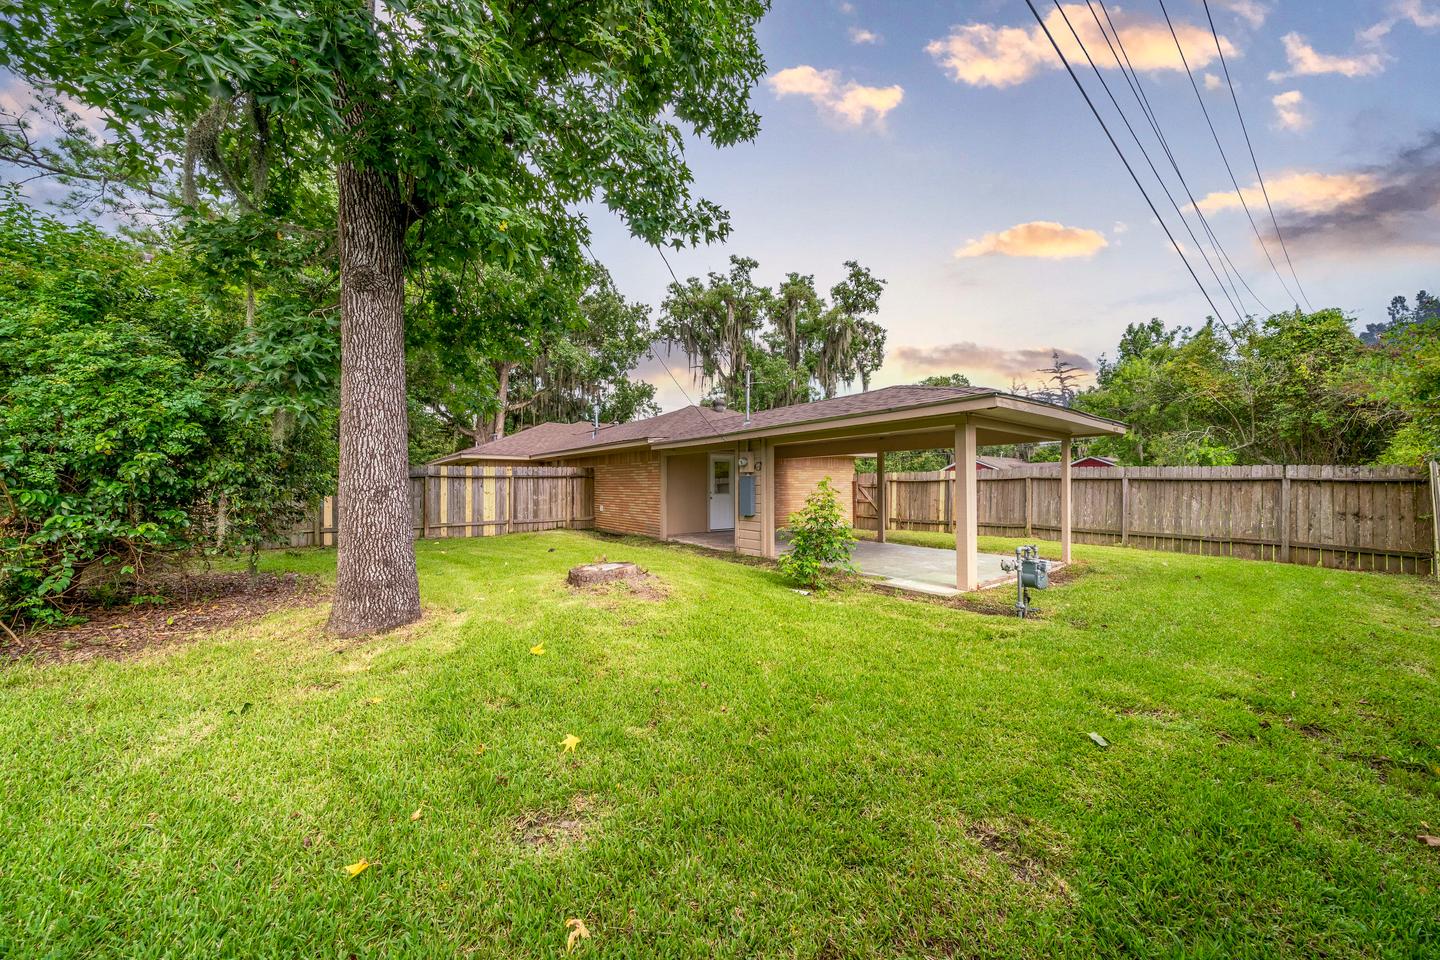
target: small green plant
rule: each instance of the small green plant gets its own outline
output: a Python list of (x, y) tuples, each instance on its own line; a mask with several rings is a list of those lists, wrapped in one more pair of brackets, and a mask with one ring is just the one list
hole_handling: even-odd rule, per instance
[(803, 508), (790, 516), (788, 522), (791, 533), (790, 550), (778, 558), (778, 565), (782, 573), (810, 589), (823, 589), (838, 571), (854, 572), (850, 557), (852, 547), (856, 540), (829, 479), (825, 477), (807, 499)]

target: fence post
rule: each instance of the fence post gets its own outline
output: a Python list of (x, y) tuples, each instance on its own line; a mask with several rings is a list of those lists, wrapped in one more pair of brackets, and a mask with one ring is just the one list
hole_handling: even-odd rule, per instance
[(1032, 535), (1033, 517), (1033, 478), (1029, 476), (1024, 477), (1024, 512), (1025, 534), (1028, 537)]
[(1440, 580), (1440, 461), (1430, 461), (1429, 466), (1429, 474), (1432, 509), (1432, 531), (1434, 542), (1432, 558), (1432, 576)]
[(1129, 545), (1129, 520), (1130, 490), (1130, 479), (1122, 466), (1121, 471), (1121, 512), (1120, 523), (1121, 545)]
[(506, 521), (505, 530), (507, 534), (512, 533), (514, 529), (515, 507), (515, 479), (514, 472), (514, 466), (506, 468), (507, 481), (506, 488)]
[(429, 480), (431, 468), (428, 464), (423, 469), (421, 480), (421, 520), (420, 539), (428, 538), (430, 525), (430, 487)]
[(1289, 563), (1291, 559), (1290, 509), (1291, 487), (1290, 475), (1291, 469), (1289, 465), (1282, 465), (1281, 489), (1279, 502), (1280, 552), (1279, 561), (1285, 563)]

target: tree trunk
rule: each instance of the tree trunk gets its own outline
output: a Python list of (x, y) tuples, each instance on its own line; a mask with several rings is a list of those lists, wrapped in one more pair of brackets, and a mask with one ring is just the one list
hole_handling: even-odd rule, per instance
[(494, 418), (490, 440), (501, 439), (504, 435), (509, 403), (508, 395), (511, 370), (516, 364), (508, 362), (499, 362), (494, 365), (497, 376), (497, 404), (498, 408)]
[(341, 285), (341, 403), (339, 450), (337, 582), (329, 629), (343, 637), (374, 633), (418, 620), (421, 615), (410, 512), (403, 322), (405, 212), (397, 193), (382, 175), (342, 164), (338, 170)]

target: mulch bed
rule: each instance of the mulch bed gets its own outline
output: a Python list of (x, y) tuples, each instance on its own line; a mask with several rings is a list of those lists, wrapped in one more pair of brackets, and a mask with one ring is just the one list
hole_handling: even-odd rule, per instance
[(203, 635), (248, 621), (282, 608), (314, 605), (327, 598), (314, 577), (286, 574), (264, 574), (253, 577), (243, 572), (168, 573), (145, 585), (146, 594), (165, 598), (164, 602), (92, 607), (78, 611), (87, 621), (62, 628), (33, 630), (20, 634), (17, 641), (0, 631), (0, 660), (28, 658), (40, 663), (75, 663), (100, 658), (118, 660), (131, 658), (145, 651), (184, 643)]

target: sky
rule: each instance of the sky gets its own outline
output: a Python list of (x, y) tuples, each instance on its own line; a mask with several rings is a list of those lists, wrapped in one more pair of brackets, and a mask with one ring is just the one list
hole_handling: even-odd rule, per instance
[[(1053, 349), (1085, 368), (1114, 348), (1126, 324), (1158, 317), (1169, 325), (1200, 325), (1212, 311), (1022, 0), (898, 4), (867, 0), (779, 0), (759, 28), (768, 73), (753, 95), (763, 127), (756, 141), (720, 150), (695, 142), (688, 150), (698, 193), (728, 208), (734, 229), (726, 243), (667, 254), (681, 278), (726, 269), (732, 253), (756, 258), (760, 283), (777, 284), (790, 270), (813, 275), (822, 293), (842, 277), (844, 260), (855, 259), (887, 281), (878, 319), (888, 330), (887, 360), (872, 386), (911, 382), (927, 374), (961, 372), (982, 385), (1037, 384)], [(1440, 284), (1440, 3), (1209, 0), (1229, 72), (1304, 300), (1276, 242), (1200, 0), (1165, 0), (1194, 79), (1277, 269), (1273, 270), (1241, 206), (1156, 0), (1106, 5), (1177, 164), (1237, 271), (1269, 311), (1301, 304), (1342, 308), (1360, 324), (1383, 320), (1390, 297)], [(1053, 5), (1034, 0), (1221, 311), (1232, 311)], [(591, 208), (592, 248), (627, 296), (659, 306), (671, 277), (663, 261), (602, 207)], [(1083, 1), (1063, 8), (1182, 206), (1187, 201)], [(677, 353), (664, 366), (652, 359), (638, 370), (670, 410), (702, 395)], [(1243, 311), (1264, 314), (1242, 286)]]

